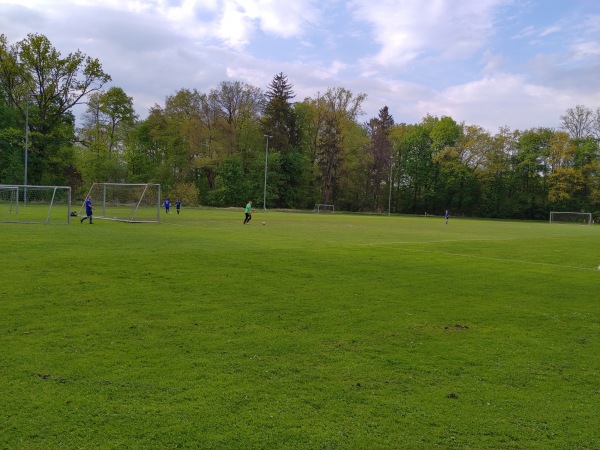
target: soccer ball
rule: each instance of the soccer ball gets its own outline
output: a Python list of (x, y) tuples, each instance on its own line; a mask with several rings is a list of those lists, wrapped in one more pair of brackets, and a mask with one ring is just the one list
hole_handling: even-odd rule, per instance
[[(266, 222), (262, 222), (262, 225), (266, 225)], [(599, 269), (600, 271), (600, 266)]]

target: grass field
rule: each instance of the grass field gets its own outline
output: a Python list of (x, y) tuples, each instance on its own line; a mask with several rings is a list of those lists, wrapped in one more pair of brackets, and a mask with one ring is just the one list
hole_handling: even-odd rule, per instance
[(435, 449), (600, 449), (600, 227), (502, 221), (430, 218), (326, 215), (258, 211), (245, 227), (241, 210), (183, 209), (181, 215), (162, 216), (162, 224), (133, 224), (96, 220), (94, 224), (44, 225), (0, 224), (0, 388), (3, 405), (0, 414), (0, 449), (109, 448)]

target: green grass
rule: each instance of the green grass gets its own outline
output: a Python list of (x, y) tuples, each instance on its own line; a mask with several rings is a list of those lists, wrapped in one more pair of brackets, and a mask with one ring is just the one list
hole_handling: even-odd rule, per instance
[(600, 294), (599, 251), (600, 227), (520, 222), (451, 219), (447, 227), (441, 218), (382, 217), (256, 212), (250, 225), (244, 226), (242, 210), (183, 210), (181, 215), (162, 216), (162, 224), (131, 224), (97, 220), (93, 224), (43, 225), (0, 224), (0, 387), (3, 405), (0, 415), (0, 448), (252, 448), (337, 449), (359, 448), (462, 449), (600, 448)]

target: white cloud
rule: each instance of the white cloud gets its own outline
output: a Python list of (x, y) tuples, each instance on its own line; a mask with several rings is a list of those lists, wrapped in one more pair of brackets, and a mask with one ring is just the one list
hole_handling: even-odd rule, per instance
[(464, 0), (459, 2), (438, 0), (424, 2), (420, 0), (383, 0), (376, 2), (368, 0), (354, 0), (349, 4), (353, 7), (355, 20), (371, 23), (374, 38), (381, 46), (380, 52), (366, 64), (375, 63), (382, 66), (400, 66), (421, 57), (436, 56), (444, 58), (467, 58), (482, 47), (493, 32), (493, 24), (494, 14), (500, 6), (511, 2), (507, 0)]
[(573, 59), (577, 60), (586, 59), (590, 57), (595, 57), (600, 55), (600, 41), (579, 41), (571, 45), (571, 49), (573, 53)]
[(256, 30), (259, 29), (266, 33), (276, 37), (289, 38), (303, 36), (310, 25), (319, 21), (319, 11), (315, 5), (316, 0), (292, 1), (266, 0), (220, 0), (217, 5), (219, 21), (217, 33), (220, 38), (231, 47), (241, 49), (248, 45)]
[[(503, 125), (521, 129), (537, 126), (554, 126), (566, 109), (582, 103), (594, 108), (600, 105), (600, 92), (597, 74), (600, 69), (600, 14), (578, 15), (579, 7), (560, 3), (564, 9), (553, 17), (538, 13), (545, 0), (533, 0), (525, 4), (516, 0), (311, 0), (102, 0), (0, 0), (0, 29), (13, 44), (31, 32), (44, 34), (64, 55), (77, 49), (99, 60), (117, 85), (134, 98), (136, 109), (143, 119), (148, 108), (185, 87), (206, 93), (222, 81), (237, 80), (265, 89), (274, 75), (282, 71), (294, 86), (298, 101), (332, 87), (346, 87), (355, 93), (368, 94), (363, 107), (366, 119), (377, 115), (380, 108), (387, 105), (397, 122), (418, 123), (425, 114), (444, 115), (494, 130)], [(514, 30), (521, 30), (518, 37), (537, 41), (516, 40)]]
[(569, 107), (573, 105), (573, 98), (565, 94), (548, 87), (532, 84), (523, 75), (507, 74), (499, 74), (493, 76), (454, 86), (438, 93), (434, 98), (419, 102), (418, 107), (422, 115), (429, 113), (436, 115), (448, 115), (459, 121), (479, 125), (493, 132), (499, 127), (506, 125), (513, 129), (525, 129), (543, 126), (550, 127), (557, 127), (560, 115)]
[(539, 33), (540, 38), (541, 37), (544, 37), (552, 34), (561, 32), (562, 30), (563, 29), (559, 26), (551, 26), (547, 28), (546, 28)]

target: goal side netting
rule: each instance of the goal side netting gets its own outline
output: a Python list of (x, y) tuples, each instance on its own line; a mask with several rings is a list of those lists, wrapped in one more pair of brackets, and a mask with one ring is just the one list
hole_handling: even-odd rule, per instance
[(2, 184), (0, 188), (0, 222), (11, 223), (54, 224), (70, 224), (71, 206), (71, 188), (67, 186), (10, 185)]
[(315, 206), (313, 212), (317, 214), (328, 213), (332, 214), (335, 213), (335, 206), (331, 204), (315, 204)]
[[(126, 222), (141, 222), (156, 223), (160, 222), (160, 203), (161, 191), (160, 184), (146, 183), (133, 184), (121, 183), (94, 183), (86, 196), (90, 196), (92, 201), (94, 218)], [(85, 198), (78, 212), (79, 217), (86, 216)]]
[(550, 214), (550, 223), (568, 223), (573, 224), (592, 225), (592, 213), (569, 212), (565, 212), (553, 211)]

